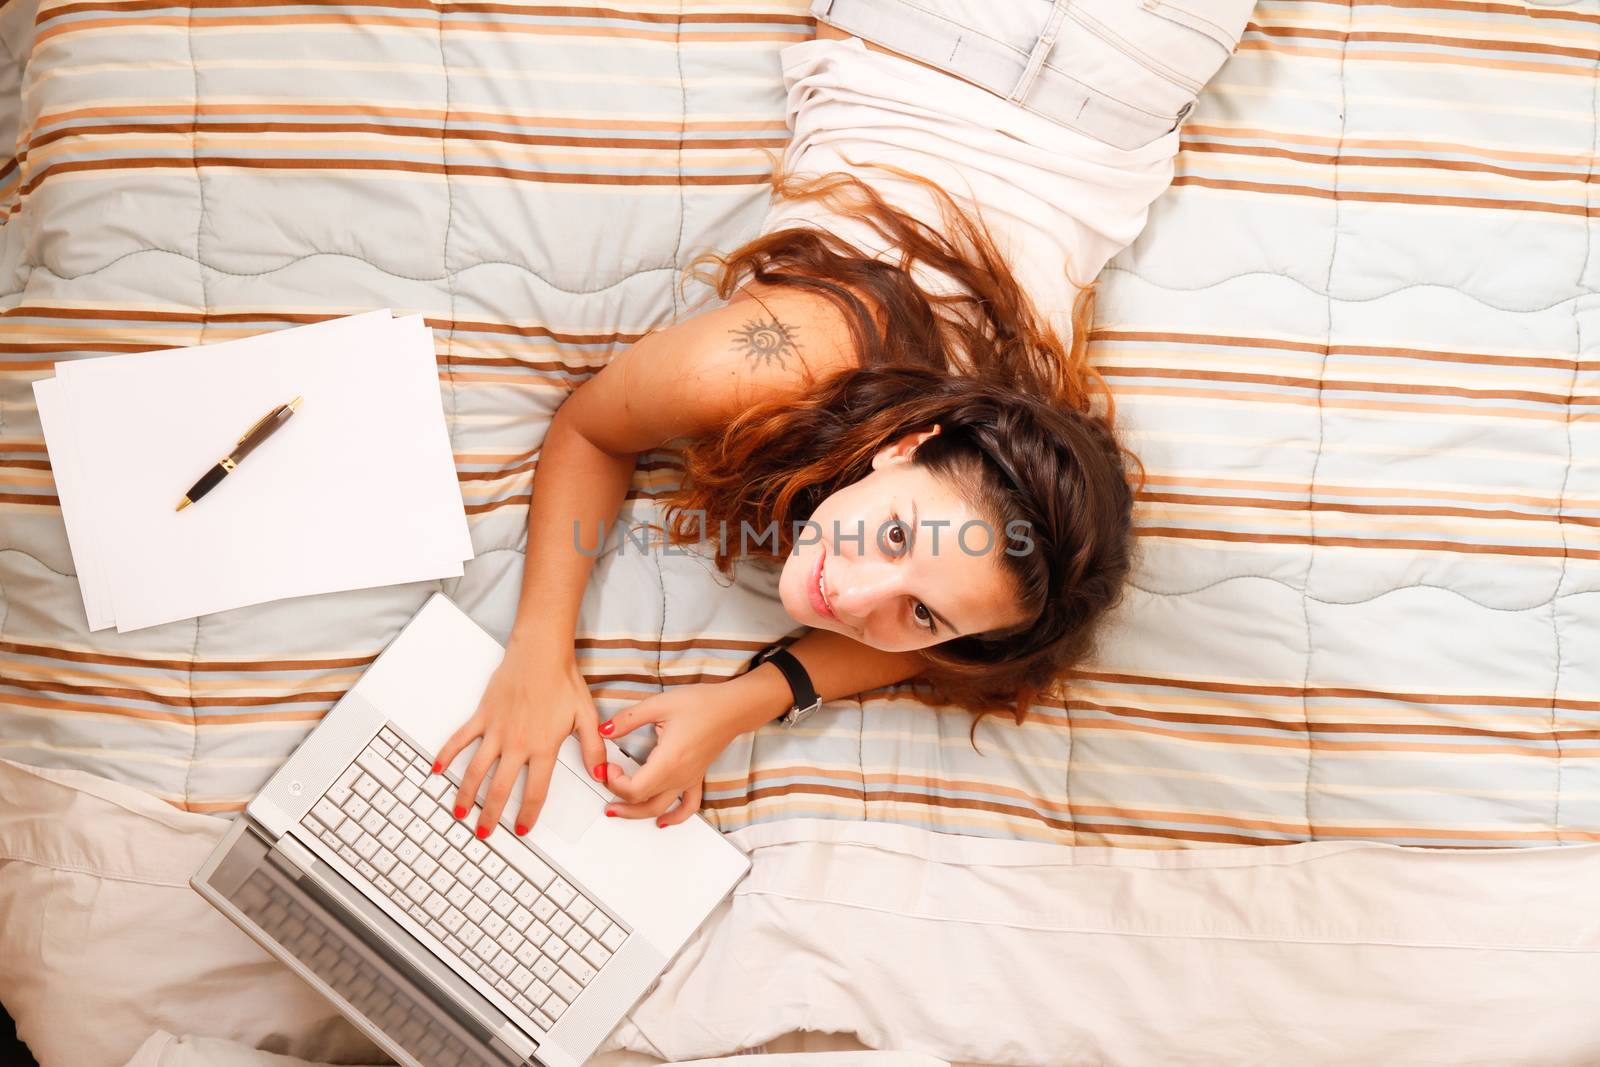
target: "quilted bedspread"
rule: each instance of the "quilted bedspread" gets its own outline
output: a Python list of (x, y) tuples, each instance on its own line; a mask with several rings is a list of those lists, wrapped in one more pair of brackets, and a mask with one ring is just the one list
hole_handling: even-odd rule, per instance
[[(705, 293), (678, 273), (700, 251), (731, 248), (761, 229), (772, 157), (786, 138), (777, 50), (812, 35), (804, 0), (459, 5), (423, 0), (367, 5), (9, 0), (0, 14), (0, 214), (0, 757), (91, 770), (198, 812), (235, 814), (432, 591), (442, 589), (503, 638), (516, 604), (531, 484), (549, 417), (571, 390), (637, 337), (689, 313)], [(990, 716), (968, 746), (969, 716), (890, 689), (831, 703), (800, 728), (745, 734), (710, 768), (706, 814), (724, 830), (799, 816), (895, 823), (959, 834), (1152, 849), (1353, 838), (1415, 846), (1530, 846), (1600, 840), (1600, 278), (1594, 173), (1600, 82), (1600, 1), (1552, 5), (1451, 0), (1267, 1), (1186, 124), (1176, 178), (1139, 241), (1106, 269), (1092, 349), (1150, 475), (1137, 511), (1141, 550), (1133, 584), (1092, 663), (1021, 725)], [(426, 315), (476, 555), (462, 579), (282, 601), (121, 635), (88, 632), (30, 388), (56, 361), (210, 343), (379, 307)], [(604, 713), (671, 685), (731, 675), (759, 644), (793, 631), (768, 574), (744, 567), (730, 586), (700, 556), (638, 552), (615, 536), (584, 598), (578, 655)], [(623, 519), (644, 522), (679, 471), (671, 447), (641, 457)]]

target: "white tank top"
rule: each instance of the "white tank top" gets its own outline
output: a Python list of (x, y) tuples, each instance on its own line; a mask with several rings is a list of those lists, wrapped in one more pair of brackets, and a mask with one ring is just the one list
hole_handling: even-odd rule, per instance
[[(914, 183), (853, 162), (886, 162), (934, 181), (971, 214), (975, 201), (1001, 252), (1041, 314), (1068, 343), (1072, 304), (1079, 290), (1093, 281), (1108, 260), (1135, 239), (1145, 225), (1149, 206), (1171, 182), (1179, 134), (1173, 131), (1134, 151), (1118, 149), (1028, 111), (962, 79), (866, 48), (859, 39), (818, 39), (786, 47), (779, 53), (788, 94), (786, 120), (792, 135), (782, 160), (786, 172), (806, 174), (843, 170), (855, 174), (910, 216), (938, 228), (941, 217), (932, 196)], [(895, 262), (900, 256), (866, 225), (835, 215), (813, 200), (775, 202), (761, 232), (806, 225), (840, 234), (876, 258)], [(957, 288), (950, 277), (920, 268), (913, 277), (932, 292), (951, 292)]]

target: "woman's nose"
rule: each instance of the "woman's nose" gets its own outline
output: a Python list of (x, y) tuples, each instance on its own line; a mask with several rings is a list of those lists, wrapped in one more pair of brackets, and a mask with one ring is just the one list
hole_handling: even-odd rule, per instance
[[(880, 561), (858, 559), (851, 562), (848, 568), (829, 568), (840, 570), (838, 586), (830, 589), (837, 612), (842, 616), (854, 619), (865, 619), (876, 606), (892, 593), (899, 578), (896, 567)], [(828, 576), (828, 585), (833, 586), (834, 576), (831, 572)]]

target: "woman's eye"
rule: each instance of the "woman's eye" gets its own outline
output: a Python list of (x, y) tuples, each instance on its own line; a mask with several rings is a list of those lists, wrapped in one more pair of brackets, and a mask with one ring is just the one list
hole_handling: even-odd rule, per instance
[[(916, 613), (920, 612), (927, 612), (926, 606), (919, 602), (915, 602), (913, 610), (913, 616), (921, 620), (922, 617)], [(927, 616), (927, 626), (925, 628), (931, 631), (937, 631), (930, 613)]]
[(898, 547), (905, 543), (904, 529), (900, 522), (898, 515), (891, 513), (891, 524), (886, 534), (890, 544)]

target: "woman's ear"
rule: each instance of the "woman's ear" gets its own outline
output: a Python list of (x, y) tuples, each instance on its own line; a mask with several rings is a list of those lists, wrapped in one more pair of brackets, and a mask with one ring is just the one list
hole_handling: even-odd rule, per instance
[(942, 428), (936, 423), (931, 429), (906, 433), (894, 442), (881, 448), (874, 456), (871, 462), (872, 469), (877, 470), (887, 463), (907, 461), (916, 447), (929, 438), (938, 434)]

